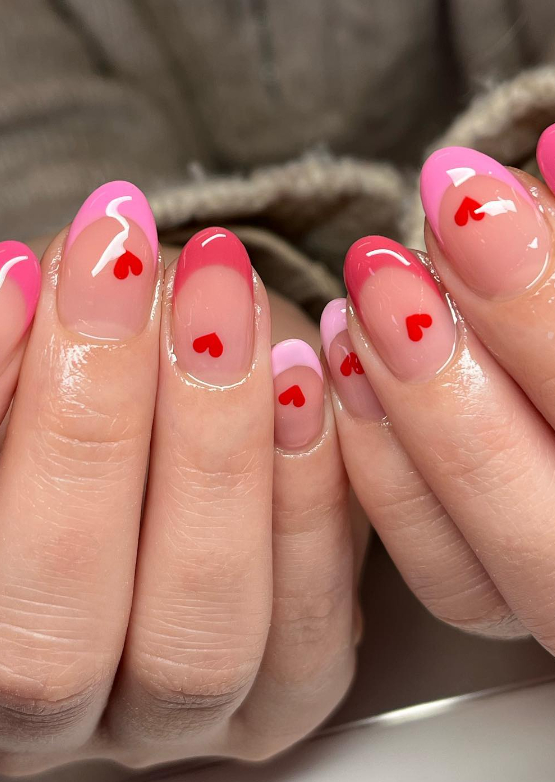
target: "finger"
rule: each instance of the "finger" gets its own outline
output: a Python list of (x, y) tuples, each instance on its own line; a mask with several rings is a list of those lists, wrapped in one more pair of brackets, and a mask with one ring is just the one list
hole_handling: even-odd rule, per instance
[(158, 306), (153, 306), (155, 283), (159, 273), (155, 224), (144, 195), (127, 182), (108, 183), (90, 196), (77, 215), (64, 242), (61, 234), (46, 252), (43, 293), (22, 369), (20, 382), (0, 463), (0, 519), (2, 567), (0, 571), (0, 745), (12, 752), (23, 747), (29, 752), (52, 751), (81, 743), (90, 735), (103, 708), (122, 649), (131, 597), (136, 546), (155, 394), (158, 353)]
[(36, 257), (26, 245), (13, 241), (0, 242), (0, 423), (4, 417), (11, 402), (17, 381), (30, 325), (34, 316), (40, 292), (40, 268)]
[[(430, 157), (423, 168), (421, 182), (422, 198), (433, 234), (428, 228), (426, 238), (431, 260), (462, 313), (494, 356), (513, 377), (551, 424), (555, 426), (555, 351), (553, 345), (555, 330), (555, 308), (553, 262), (553, 229), (555, 225), (555, 198), (532, 177), (512, 173), (490, 158), (473, 150), (455, 147), (441, 150)], [(543, 155), (554, 152), (543, 145)]]
[(435, 616), (451, 624), (465, 629), (503, 635), (514, 633), (512, 613), (474, 553), (406, 452), (387, 420), (384, 411), (363, 370), (348, 333), (345, 299), (337, 299), (327, 305), (321, 319), (322, 341), (334, 389), (333, 402), (342, 452), (349, 478), (358, 498), (396, 565), (413, 592)]
[(363, 333), (356, 317), (348, 325), (355, 349), (399, 437), (420, 472), (469, 543), (501, 593), (522, 624), (547, 645), (553, 644), (555, 627), (551, 596), (555, 587), (551, 555), (555, 542), (551, 510), (555, 502), (552, 474), (555, 463), (551, 430), (515, 385), (473, 335), (455, 322), (446, 300), (431, 275), (410, 251), (381, 237), (369, 237), (355, 244), (348, 253), (345, 270), (347, 286), (371, 344), (365, 346)]
[[(250, 689), (263, 654), (271, 612), (271, 500), (273, 444), (272, 388), (270, 365), (270, 329), (268, 305), (262, 284), (254, 278), (245, 248), (230, 231), (214, 227), (192, 237), (178, 260), (174, 292), (169, 284), (164, 305), (161, 365), (149, 480), (131, 622), (119, 683), (106, 722), (114, 738), (122, 745), (146, 747), (166, 758), (173, 752), (182, 753), (185, 740), (188, 753), (214, 751), (226, 729), (227, 723)], [(210, 334), (214, 339), (196, 342)]]
[[(308, 416), (307, 428), (314, 422), (311, 439), (301, 448), (288, 423), (284, 430), (278, 413), (276, 417), (276, 437), (282, 444), (275, 451), (273, 535), (274, 586), (272, 621), (265, 654), (253, 690), (231, 724), (228, 751), (250, 760), (268, 757), (289, 746), (315, 728), (337, 704), (350, 684), (354, 669), (353, 595), (353, 544), (348, 513), (348, 486), (340, 455), (329, 396), (324, 397), (321, 366), (313, 350), (301, 340), (289, 340), (275, 346), (272, 353), (278, 410), (280, 388), (297, 383), (307, 401), (294, 411), (299, 429), (305, 430), (300, 418)], [(313, 416), (311, 406), (318, 407), (318, 416)]]

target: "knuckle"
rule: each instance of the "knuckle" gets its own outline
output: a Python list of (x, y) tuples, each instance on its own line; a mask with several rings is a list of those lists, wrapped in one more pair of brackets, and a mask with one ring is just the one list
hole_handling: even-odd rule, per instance
[(222, 657), (213, 660), (208, 667), (206, 661), (196, 664), (181, 664), (148, 655), (135, 666), (134, 676), (140, 687), (147, 696), (152, 710), (162, 718), (179, 712), (185, 721), (190, 721), (196, 728), (223, 720), (235, 711), (247, 695), (255, 675), (255, 667), (251, 664), (242, 664), (233, 660), (231, 653), (229, 660)]
[(442, 601), (435, 603), (428, 601), (427, 608), (437, 619), (454, 628), (472, 634), (479, 635), (493, 639), (517, 639), (529, 636), (529, 632), (523, 626), (519, 620), (507, 605), (484, 609), (477, 608), (474, 612), (468, 608), (464, 609), (454, 610), (452, 605)]
[(350, 655), (353, 647), (353, 590), (342, 583), (328, 591), (291, 598), (283, 597), (275, 598), (271, 642), (279, 646), (282, 652), (279, 668), (273, 675), (285, 686), (301, 685), (326, 678), (340, 660)]
[(522, 431), (516, 418), (516, 413), (511, 414), (502, 409), (497, 415), (489, 410), (487, 415), (475, 413), (471, 428), (462, 420), (456, 428), (456, 442), (447, 432), (441, 443), (436, 443), (438, 469), (447, 477), (463, 480), (478, 493), (482, 493), (484, 489), (489, 489), (492, 483), (510, 482), (522, 473), (522, 465), (507, 457), (522, 441)]
[(22, 671), (21, 666), (11, 667), (4, 662), (0, 667), (0, 733), (3, 742), (8, 741), (9, 747), (13, 746), (13, 742), (31, 744), (40, 739), (42, 743), (61, 733), (67, 732), (82, 722), (90, 707), (99, 694), (100, 684), (95, 672), (82, 670), (73, 676), (67, 673), (79, 667), (81, 662), (66, 660), (62, 669), (55, 669), (51, 666), (36, 664), (34, 670)]

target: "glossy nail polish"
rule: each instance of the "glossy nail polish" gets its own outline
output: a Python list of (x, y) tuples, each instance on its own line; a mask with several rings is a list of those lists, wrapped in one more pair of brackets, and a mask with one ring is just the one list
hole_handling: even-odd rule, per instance
[(245, 247), (233, 233), (223, 228), (213, 227), (197, 233), (187, 242), (179, 258), (174, 287), (173, 322), (174, 350), (180, 369), (198, 380), (214, 385), (225, 386), (234, 384), (244, 379), (252, 364), (254, 329), (254, 308), (252, 267)]
[(538, 142), (536, 154), (539, 167), (545, 181), (551, 191), (555, 193), (555, 124), (553, 124), (543, 131)]
[(26, 245), (16, 241), (5, 241), (0, 243), (0, 372), (28, 329), (35, 312), (40, 292), (40, 267), (35, 255)]
[(58, 310), (60, 321), (69, 331), (102, 340), (124, 340), (137, 335), (145, 328), (151, 311), (158, 256), (158, 242), (155, 221), (146, 198), (138, 188), (128, 182), (116, 181), (105, 184), (92, 193), (79, 210), (72, 224), (65, 243), (60, 268), (58, 291)]
[(425, 212), (434, 233), (446, 255), (461, 278), (478, 294), (491, 298), (508, 298), (518, 295), (536, 282), (546, 268), (550, 255), (551, 235), (547, 223), (530, 194), (506, 168), (488, 156), (467, 148), (451, 147), (437, 151), (428, 158), (421, 173), (421, 197)]
[(383, 420), (385, 413), (367, 378), (358, 356), (354, 350), (347, 328), (346, 299), (340, 298), (329, 302), (322, 313), (320, 324), (321, 339), (335, 389), (346, 408), (353, 416), (373, 420)]
[(426, 381), (446, 366), (454, 354), (456, 342), (456, 326), (452, 310), (432, 276), (414, 254), (398, 243), (380, 236), (369, 236), (358, 241), (350, 248), (345, 263), (345, 283), (358, 314), (380, 356), (398, 378), (407, 381)]
[(274, 385), (275, 442), (278, 447), (292, 451), (302, 449), (312, 444), (322, 431), (323, 419), (323, 375), (321, 365), (313, 349), (302, 340), (292, 339), (278, 343), (273, 347), (271, 356)]

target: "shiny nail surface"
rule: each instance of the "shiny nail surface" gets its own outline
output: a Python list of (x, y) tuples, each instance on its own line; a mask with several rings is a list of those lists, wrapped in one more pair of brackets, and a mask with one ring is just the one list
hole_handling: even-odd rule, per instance
[(174, 287), (173, 324), (174, 348), (179, 368), (195, 378), (209, 384), (223, 386), (235, 384), (244, 378), (252, 365), (254, 333), (254, 308), (252, 267), (246, 250), (236, 235), (224, 228), (214, 227), (198, 232), (188, 241), (179, 258)]
[(277, 343), (272, 350), (272, 368), (274, 380), (275, 442), (277, 446), (287, 450), (299, 450), (313, 443), (322, 431), (323, 419), (323, 375), (320, 362), (313, 349), (302, 340), (292, 339)]
[(346, 299), (340, 298), (329, 302), (322, 313), (320, 327), (322, 343), (334, 385), (339, 397), (352, 416), (373, 420), (382, 420), (385, 416), (385, 412), (370, 384), (350, 339), (347, 328)]
[(551, 234), (547, 223), (530, 194), (508, 170), (492, 158), (470, 149), (459, 147), (450, 147), (435, 152), (428, 158), (422, 170), (420, 186), (423, 206), (433, 231), (446, 255), (461, 278), (478, 294), (491, 298), (508, 298), (518, 295), (536, 282), (547, 267), (551, 246)]
[(357, 241), (349, 250), (345, 263), (345, 282), (354, 305), (376, 349), (394, 374), (401, 380), (422, 381), (430, 379), (448, 363), (454, 354), (456, 342), (456, 326), (452, 310), (432, 276), (414, 254), (398, 243), (381, 236), (370, 236)]
[(58, 291), (58, 311), (61, 322), (69, 331), (103, 340), (123, 340), (138, 335), (145, 327), (151, 311), (158, 258), (158, 242), (155, 222), (147, 200), (140, 190), (128, 182), (117, 181), (105, 184), (92, 193), (84, 203), (74, 219), (65, 243), (60, 268)]
[(5, 241), (0, 243), (0, 371), (6, 363), (28, 329), (35, 312), (40, 292), (40, 267), (36, 256), (26, 245), (16, 241)]
[(538, 142), (536, 154), (539, 167), (545, 181), (551, 191), (555, 193), (555, 123), (544, 130)]

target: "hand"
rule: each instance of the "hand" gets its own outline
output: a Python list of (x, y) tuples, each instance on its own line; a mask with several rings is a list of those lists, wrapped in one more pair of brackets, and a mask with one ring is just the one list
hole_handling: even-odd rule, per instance
[[(428, 269), (426, 258), (382, 237), (366, 237), (351, 247), (344, 267), (351, 300), (348, 306), (348, 334), (345, 305), (330, 305), (322, 320), (322, 333), (334, 386), (334, 405), (343, 454), (352, 485), (403, 576), (418, 597), (437, 617), (455, 626), (497, 637), (518, 637), (530, 633), (547, 649), (555, 654), (555, 383), (555, 289), (553, 241), (555, 199), (545, 186), (521, 172), (507, 170), (493, 160), (471, 150), (452, 148), (434, 153), (424, 167), (420, 186), (428, 221), (426, 240), (430, 259), (441, 279), (440, 288)], [(539, 144), (539, 162), (550, 185), (554, 186), (555, 139), (551, 128)], [(350, 353), (366, 374), (341, 373), (342, 363)]]
[[(110, 758), (134, 767), (207, 754), (252, 759), (268, 756), (294, 743), (324, 719), (346, 691), (354, 670), (353, 546), (346, 503), (347, 483), (339, 453), (331, 406), (313, 349), (298, 341), (274, 348), (276, 397), (298, 384), (306, 404), (284, 406), (277, 418), (275, 450), (269, 304), (262, 283), (252, 272), (244, 247), (228, 230), (210, 229), (193, 238), (178, 263), (163, 273), (153, 220), (143, 195), (125, 182), (101, 187), (83, 206), (68, 232), (57, 236), (44, 255), (42, 292), (0, 458), (0, 773), (22, 774), (85, 758)], [(18, 347), (1, 398), (5, 410), (24, 348)]]

